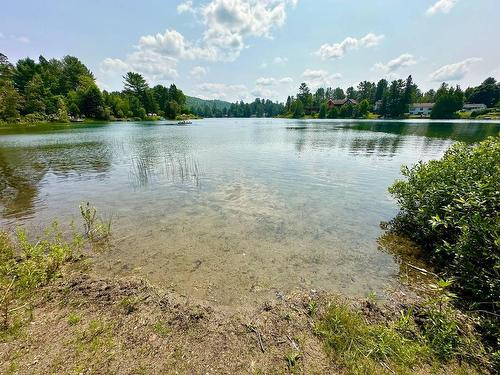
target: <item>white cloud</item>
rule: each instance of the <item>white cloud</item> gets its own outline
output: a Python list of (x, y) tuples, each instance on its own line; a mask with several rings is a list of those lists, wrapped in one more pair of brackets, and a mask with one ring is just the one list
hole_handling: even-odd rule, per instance
[(482, 58), (472, 57), (474, 58), (469, 58), (460, 62), (448, 65), (443, 66), (434, 72), (430, 76), (430, 80), (435, 81), (454, 81), (461, 80), (470, 70), (471, 65), (482, 61)]
[(293, 79), (290, 77), (284, 77), (279, 80), (279, 82), (283, 84), (289, 84), (293, 83)]
[(163, 34), (159, 33), (152, 35), (148, 35), (140, 37), (138, 48), (141, 50), (151, 50), (168, 57), (187, 59), (196, 59), (215, 60), (215, 52), (213, 49), (200, 47), (185, 40), (183, 35), (176, 31), (167, 29)]
[(376, 63), (372, 69), (380, 71), (387, 73), (393, 73), (401, 68), (406, 67), (417, 64), (417, 62), (412, 54), (405, 53), (394, 59), (385, 64), (381, 63)]
[(273, 58), (273, 62), (276, 64), (284, 64), (288, 62), (288, 58), (284, 57), (278, 57), (280, 56)]
[(245, 39), (249, 37), (262, 37), (271, 38), (274, 29), (282, 26), (286, 19), (287, 6), (295, 6), (297, 0), (212, 0), (205, 4), (195, 7), (193, 1), (187, 0), (177, 5), (177, 12), (182, 13), (188, 12), (194, 14), (204, 26), (205, 30), (198, 40), (192, 41), (186, 40), (182, 34), (175, 30), (167, 30), (163, 33), (141, 36), (134, 51), (122, 59), (108, 58), (101, 63), (101, 71), (110, 74), (127, 70), (135, 70), (153, 80), (162, 79), (172, 79), (178, 76), (177, 65), (180, 60), (229, 61), (234, 61), (246, 47)]
[(384, 35), (378, 35), (370, 33), (359, 39), (354, 38), (350, 37), (345, 38), (342, 42), (333, 44), (323, 44), (315, 54), (319, 56), (324, 60), (329, 59), (338, 59), (343, 57), (349, 49), (350, 50), (357, 49), (361, 47), (368, 48), (376, 46), (384, 39)]
[(459, 0), (439, 0), (426, 10), (426, 14), (430, 16), (434, 15), (438, 13), (449, 13), (451, 9), (455, 6), (458, 1)]
[(320, 87), (325, 87), (332, 86), (336, 80), (340, 79), (343, 76), (339, 73), (331, 74), (324, 70), (315, 70), (307, 69), (303, 72), (302, 76), (308, 85), (312, 89), (316, 89)]
[(206, 5), (200, 8), (199, 12), (206, 27), (203, 38), (205, 43), (209, 46), (215, 47), (218, 51), (220, 60), (227, 60), (231, 61), (238, 57), (240, 53), (245, 47), (244, 39), (250, 36), (271, 38), (271, 31), (275, 28), (281, 27), (285, 23), (286, 17), (286, 9), (288, 4), (295, 5), (297, 1), (283, 0), (212, 0)]
[(176, 68), (177, 60), (175, 59), (150, 50), (138, 50), (128, 55), (125, 60), (118, 59), (106, 58), (101, 64), (101, 72), (111, 75), (122, 75), (129, 71), (134, 71), (142, 73), (146, 78), (147, 80), (155, 82), (167, 80), (170, 81), (178, 77), (178, 74)]
[(179, 14), (186, 13), (195, 13), (195, 11), (193, 7), (193, 2), (190, 0), (184, 2), (179, 4), (177, 7), (177, 11)]
[(208, 73), (208, 69), (204, 67), (200, 66), (196, 66), (192, 68), (190, 72), (190, 76), (196, 78), (200, 78)]
[(271, 86), (276, 84), (276, 79), (271, 77), (261, 77), (256, 80), (256, 85), (261, 86)]
[(268, 99), (269, 99), (273, 101), (279, 100), (280, 95), (275, 91), (269, 89), (267, 88), (257, 87), (249, 93), (255, 98)]
[(247, 94), (247, 87), (244, 85), (231, 85), (220, 83), (203, 83), (196, 86), (195, 92), (195, 96), (205, 99), (217, 99), (230, 101), (241, 100), (247, 101), (249, 98)]
[(269, 86), (274, 86), (282, 84), (289, 84), (293, 82), (293, 79), (290, 77), (277, 78), (271, 77), (261, 77), (256, 80), (256, 86), (260, 87)]

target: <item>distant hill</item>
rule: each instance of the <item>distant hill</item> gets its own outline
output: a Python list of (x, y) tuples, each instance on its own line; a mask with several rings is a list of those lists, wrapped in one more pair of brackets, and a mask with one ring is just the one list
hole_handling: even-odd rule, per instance
[(186, 96), (186, 105), (192, 109), (198, 107), (198, 108), (202, 108), (206, 105), (208, 105), (212, 110), (214, 106), (214, 104), (217, 110), (229, 109), (231, 103), (226, 101), (218, 100), (206, 100), (194, 97), (188, 96)]

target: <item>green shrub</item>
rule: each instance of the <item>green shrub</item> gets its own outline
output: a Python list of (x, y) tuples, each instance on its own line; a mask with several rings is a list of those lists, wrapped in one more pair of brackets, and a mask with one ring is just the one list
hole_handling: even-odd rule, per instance
[(500, 299), (500, 137), (490, 137), (482, 142), (472, 146), (461, 143), (454, 144), (445, 154), (442, 159), (425, 163), (421, 162), (411, 168), (403, 167), (402, 172), (406, 179), (397, 181), (388, 190), (395, 197), (400, 207), (400, 212), (390, 225), (392, 229), (405, 234), (421, 245), (440, 270), (455, 280), (454, 286), (468, 302), (497, 303)]
[(0, 305), (2, 317), (1, 326), (5, 329), (9, 327), (9, 321), (13, 313), (24, 308), (27, 304), (25, 303), (36, 289), (46, 284), (52, 279), (57, 276), (62, 265), (72, 259), (74, 252), (80, 248), (82, 244), (80, 236), (74, 236), (71, 242), (65, 240), (55, 221), (51, 228), (46, 231), (44, 235), (35, 242), (29, 242), (27, 233), (21, 229), (17, 231), (15, 240), (11, 238), (6, 232), (0, 231)]

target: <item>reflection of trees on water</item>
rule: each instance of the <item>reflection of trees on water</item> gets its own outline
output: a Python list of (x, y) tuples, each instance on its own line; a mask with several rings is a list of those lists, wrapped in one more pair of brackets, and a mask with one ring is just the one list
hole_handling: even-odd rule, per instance
[(468, 123), (426, 122), (419, 122), (415, 123), (407, 122), (361, 122), (345, 127), (348, 129), (365, 131), (380, 132), (406, 136), (409, 135), (423, 136), (429, 138), (437, 138), (450, 139), (455, 141), (472, 142), (479, 141), (487, 137), (496, 135), (500, 130), (500, 124)]
[(26, 167), (20, 168), (16, 162), (16, 158), (7, 157), (7, 153), (0, 148), (0, 203), (1, 215), (5, 217), (19, 217), (25, 215), (32, 215), (34, 203), (38, 194), (38, 185), (45, 174), (47, 169), (45, 165), (37, 163), (32, 163)]
[(357, 155), (368, 156), (380, 156), (393, 157), (401, 146), (403, 141), (403, 137), (385, 136), (380, 135), (359, 137), (353, 136), (353, 132), (345, 128), (331, 128), (291, 127), (286, 130), (292, 135), (296, 151), (301, 152), (308, 148), (312, 150), (333, 149), (346, 150), (350, 153)]
[(429, 123), (376, 122), (342, 123), (298, 124), (287, 128), (287, 141), (295, 144), (295, 148), (298, 152), (302, 152), (306, 149), (316, 150), (331, 149), (347, 150), (352, 154), (362, 156), (393, 157), (404, 147), (408, 136), (418, 136), (422, 137), (421, 143), (412, 141), (419, 146), (419, 151), (424, 152), (435, 150), (445, 150), (455, 141), (473, 142), (481, 140), (488, 136), (496, 135), (500, 130), (500, 124), (446, 123)]
[(108, 149), (103, 143), (97, 142), (75, 144), (69, 143), (17, 148), (0, 148), (0, 207), (2, 217), (22, 218), (33, 214), (41, 182), (48, 173), (61, 177), (79, 176), (83, 174), (100, 174), (108, 171), (111, 164), (111, 155)]

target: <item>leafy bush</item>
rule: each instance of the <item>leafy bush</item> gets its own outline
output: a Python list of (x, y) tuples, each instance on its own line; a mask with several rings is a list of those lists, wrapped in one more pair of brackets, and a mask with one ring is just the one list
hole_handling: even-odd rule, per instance
[(426, 252), (440, 269), (455, 280), (454, 286), (470, 301), (496, 303), (500, 300), (500, 137), (490, 137), (482, 142), (472, 146), (461, 143), (454, 144), (445, 154), (442, 159), (425, 163), (421, 162), (411, 168), (403, 167), (402, 172), (407, 180), (398, 180), (388, 190), (395, 197), (400, 207), (400, 212), (391, 224), (392, 229), (404, 233), (423, 247)]
[(481, 110), (475, 110), (471, 112), (470, 116), (471, 118), (475, 118), (481, 115), (484, 115), (489, 113), (491, 111), (488, 109), (483, 109)]

